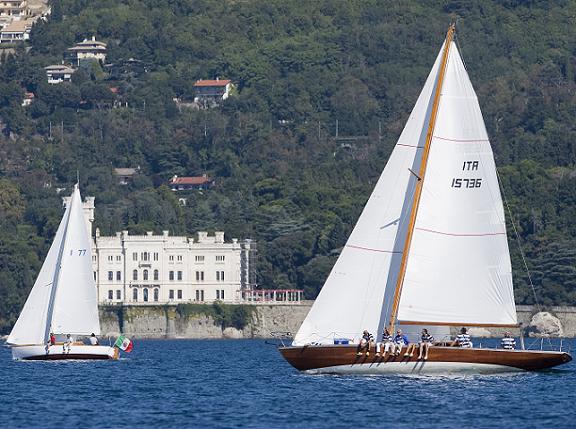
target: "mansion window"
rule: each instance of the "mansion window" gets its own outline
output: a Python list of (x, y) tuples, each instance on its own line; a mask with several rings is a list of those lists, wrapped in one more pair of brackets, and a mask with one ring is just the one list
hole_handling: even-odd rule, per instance
[(108, 290), (108, 299), (111, 300), (113, 299), (113, 290)]
[(216, 262), (224, 262), (225, 260), (225, 255), (216, 255)]
[(174, 298), (174, 290), (169, 290), (169, 300), (173, 300)]
[(121, 281), (121, 271), (116, 271), (116, 279), (117, 281)]
[(121, 300), (121, 290), (116, 290), (116, 298), (117, 300)]
[(182, 279), (182, 271), (178, 271), (177, 274), (177, 280), (181, 281)]
[(117, 255), (116, 257), (116, 261), (119, 261), (117, 262), (121, 261), (121, 255)]
[(216, 280), (219, 281), (224, 281), (224, 271), (216, 271)]
[(196, 301), (204, 301), (204, 290), (196, 290)]
[(138, 260), (138, 256), (137, 252), (133, 252), (133, 261), (137, 261)]
[(156, 252), (154, 252), (153, 255), (153, 259), (154, 261), (158, 261), (159, 259), (159, 254)]
[(204, 281), (204, 271), (196, 271), (195, 276), (196, 274), (196, 280), (197, 282), (202, 281)]
[(202, 255), (196, 255), (195, 258), (195, 262), (204, 262), (204, 256)]
[(133, 301), (136, 302), (138, 301), (138, 290), (137, 288), (133, 288)]
[(172, 261), (173, 263), (174, 259), (174, 255), (169, 255), (169, 261)]
[(155, 288), (153, 292), (153, 296), (154, 302), (158, 302), (159, 298), (159, 289), (157, 288)]
[(146, 280), (147, 282), (148, 278), (148, 270), (144, 270), (143, 273), (143, 280)]
[(141, 257), (142, 261), (148, 261), (149, 259), (149, 253), (147, 252), (141, 252)]
[(174, 280), (174, 271), (169, 271), (169, 280), (172, 281)]
[(182, 298), (182, 290), (177, 290), (177, 299), (181, 300)]
[(153, 275), (153, 279), (157, 281), (158, 279), (159, 281), (159, 272), (156, 268), (156, 270), (154, 270)]
[(143, 290), (143, 300), (144, 302), (148, 302), (148, 290), (149, 289), (145, 288)]
[(109, 262), (112, 262), (113, 260), (113, 256), (111, 255), (109, 255), (107, 259), (108, 259)]
[(113, 281), (113, 271), (108, 271), (108, 279), (109, 281)]
[(216, 299), (219, 300), (224, 300), (224, 290), (216, 290)]
[(138, 280), (138, 272), (137, 270), (133, 270), (133, 279), (134, 281)]

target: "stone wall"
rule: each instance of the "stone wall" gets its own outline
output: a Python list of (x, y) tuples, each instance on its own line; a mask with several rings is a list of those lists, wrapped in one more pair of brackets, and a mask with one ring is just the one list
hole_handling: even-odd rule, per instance
[[(313, 301), (305, 301), (300, 304), (286, 305), (258, 305), (250, 306), (251, 316), (243, 329), (218, 325), (210, 314), (179, 312), (177, 306), (106, 306), (99, 309), (103, 336), (115, 336), (120, 332), (136, 338), (185, 338), (196, 339), (219, 338), (269, 338), (272, 332), (296, 332), (310, 309)], [(517, 306), (518, 321), (522, 323), (527, 336), (553, 336), (576, 337), (576, 307), (551, 307), (544, 310), (548, 314), (540, 313), (534, 306)], [(506, 329), (482, 328), (470, 328), (472, 336), (482, 337), (501, 336)], [(519, 330), (512, 329), (513, 334), (518, 336)], [(205, 305), (208, 310), (211, 305)], [(452, 332), (456, 333), (457, 327)]]
[[(311, 307), (312, 302), (305, 301), (300, 304), (286, 305), (259, 305), (249, 306), (252, 313), (248, 322), (243, 329), (218, 325), (210, 314), (179, 312), (177, 306), (100, 306), (101, 331), (103, 336), (116, 336), (120, 332), (136, 338), (184, 338), (195, 339), (218, 338), (270, 338), (270, 332), (296, 332)], [(207, 305), (207, 310), (212, 306)]]

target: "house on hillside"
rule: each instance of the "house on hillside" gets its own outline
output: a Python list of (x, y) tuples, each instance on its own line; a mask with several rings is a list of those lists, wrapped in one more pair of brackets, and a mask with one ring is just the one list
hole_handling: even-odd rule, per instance
[(25, 94), (21, 104), (22, 107), (27, 107), (31, 105), (35, 98), (35, 94), (31, 92), (25, 92)]
[(32, 26), (33, 22), (32, 20), (16, 20), (18, 21), (13, 21), (4, 27), (0, 32), (0, 43), (10, 43), (21, 42), (29, 39)]
[(194, 85), (194, 102), (201, 106), (208, 107), (213, 107), (223, 100), (226, 100), (229, 96), (233, 86), (232, 82), (229, 80), (223, 80), (218, 79), (214, 80), (198, 80)]
[(100, 61), (104, 63), (106, 56), (106, 51), (107, 47), (106, 43), (97, 41), (93, 35), (90, 40), (86, 39), (78, 43), (73, 47), (67, 49), (67, 55), (71, 62), (75, 63), (79, 67), (83, 61)]
[(175, 175), (169, 182), (170, 188), (174, 191), (199, 190), (208, 189), (215, 185), (215, 180), (211, 178), (206, 175), (189, 177), (179, 177)]
[(72, 74), (77, 70), (63, 64), (58, 65), (51, 65), (44, 68), (46, 72), (49, 85), (50, 84), (58, 84), (64, 82), (71, 82)]
[(127, 185), (133, 178), (135, 176), (139, 173), (140, 167), (135, 168), (114, 168), (113, 175), (117, 177), (119, 185)]
[(27, 0), (0, 0), (0, 27), (4, 27), (8, 25), (13, 22), (19, 21), (25, 19), (29, 14)]

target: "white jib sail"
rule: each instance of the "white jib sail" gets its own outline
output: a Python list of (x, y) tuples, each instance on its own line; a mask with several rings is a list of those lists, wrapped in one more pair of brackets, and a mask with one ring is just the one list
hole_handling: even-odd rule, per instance
[(77, 185), (69, 203), (70, 216), (61, 261), (61, 268), (54, 300), (51, 324), (52, 331), (57, 334), (69, 334), (90, 335), (91, 333), (100, 334), (100, 329), (97, 300), (97, 292), (94, 281), (93, 275), (91, 249), (91, 241), (85, 223), (81, 198)]
[(394, 288), (398, 272), (416, 179), (408, 169), (418, 171), (431, 109), (431, 102), (434, 92), (441, 55), (439, 55), (402, 133), (356, 225), (324, 285), (293, 341), (294, 345), (333, 343), (334, 338), (346, 338), (357, 341), (365, 328), (377, 336), (382, 326), (382, 321), (387, 317)]
[(455, 44), (451, 43), (444, 82), (439, 103), (439, 108), (413, 237), (409, 253), (405, 278), (402, 290), (398, 315), (400, 321), (482, 325), (509, 325), (517, 323), (513, 290), (511, 269), (504, 214), (493, 155), (476, 95)]
[(13, 328), (7, 340), (7, 343), (16, 345), (35, 344), (43, 344), (45, 340), (46, 327), (47, 323), (49, 306), (55, 273), (59, 254), (62, 246), (67, 223), (70, 211), (70, 207), (68, 207), (61, 221), (51, 246), (36, 280), (18, 319)]

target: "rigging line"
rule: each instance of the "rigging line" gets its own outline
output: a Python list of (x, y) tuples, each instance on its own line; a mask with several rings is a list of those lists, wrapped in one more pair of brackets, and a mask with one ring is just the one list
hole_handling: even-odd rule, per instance
[(542, 307), (538, 299), (535, 287), (532, 281), (531, 274), (527, 264), (525, 256), (520, 239), (509, 204), (505, 194), (504, 189), (503, 183), (500, 176), (498, 168), (496, 168), (496, 171), (503, 198), (505, 204), (509, 215), (513, 230), (515, 234), (521, 256), (528, 278), (534, 297), (536, 305), (540, 313), (542, 311)]
[[(466, 63), (464, 59), (463, 52), (461, 46), (459, 42), (459, 31), (456, 31), (454, 37), (454, 42), (460, 55), (461, 60), (465, 70), (468, 71)], [(460, 28), (458, 21), (456, 17), (454, 24), (457, 30)]]

